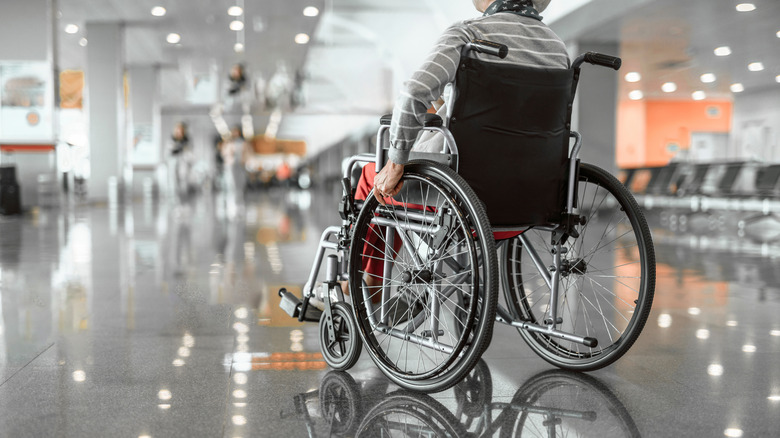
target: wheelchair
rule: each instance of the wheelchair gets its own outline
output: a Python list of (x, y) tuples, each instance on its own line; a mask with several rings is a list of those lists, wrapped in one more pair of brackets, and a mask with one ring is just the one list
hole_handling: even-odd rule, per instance
[[(372, 360), (391, 381), (411, 391), (436, 392), (452, 387), (471, 371), (491, 341), (494, 321), (515, 327), (533, 351), (552, 365), (569, 370), (590, 371), (610, 365), (626, 353), (637, 339), (650, 313), (655, 285), (655, 255), (649, 227), (634, 198), (614, 176), (595, 166), (580, 162), (581, 136), (570, 129), (572, 106), (583, 62), (619, 70), (621, 59), (592, 52), (579, 56), (569, 69), (541, 69), (490, 62), (490, 57), (506, 57), (508, 47), (477, 39), (464, 47), (445, 118), (427, 114), (423, 129), (441, 133), (446, 141), (441, 153), (412, 152), (403, 177), (403, 189), (383, 206), (371, 194), (364, 200), (356, 200), (351, 176), (357, 165), (374, 163), (378, 172), (385, 160), (390, 116), (381, 117), (375, 154), (360, 154), (344, 160), (343, 196), (338, 207), (343, 224), (325, 229), (301, 299), (282, 288), (280, 307), (301, 321), (319, 322), (319, 342), (325, 362), (338, 371), (354, 366), (364, 346)], [(314, 309), (308, 302), (316, 294), (325, 302), (324, 312)], [(351, 303), (347, 301), (338, 281), (348, 281)], [(323, 261), (327, 268), (323, 284), (315, 287)]]

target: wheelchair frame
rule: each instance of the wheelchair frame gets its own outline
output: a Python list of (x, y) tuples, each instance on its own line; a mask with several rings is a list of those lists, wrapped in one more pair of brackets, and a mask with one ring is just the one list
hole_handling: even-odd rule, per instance
[[(322, 296), (325, 302), (324, 316), (328, 331), (328, 339), (334, 341), (334, 334), (331, 300), (344, 301), (344, 296), (338, 281), (349, 280), (348, 255), (351, 243), (351, 233), (364, 202), (355, 200), (350, 180), (354, 167), (359, 163), (375, 163), (377, 172), (383, 167), (385, 160), (385, 149), (389, 146), (388, 125), (383, 123), (377, 131), (377, 152), (355, 155), (344, 160), (342, 182), (343, 196), (338, 206), (343, 225), (328, 227), (323, 231), (316, 256), (303, 291), (303, 302), (282, 288), (279, 293), (282, 298), (281, 307), (300, 321), (319, 321), (322, 314), (308, 305), (315, 293), (314, 286), (327, 250), (335, 252), (327, 257), (327, 274), (322, 286)], [(580, 336), (557, 328), (564, 321), (558, 314), (559, 295), (562, 256), (567, 250), (564, 244), (569, 236), (579, 237), (574, 225), (584, 225), (585, 218), (578, 216), (575, 210), (580, 150), (582, 145), (581, 134), (570, 130), (570, 137), (575, 140), (569, 154), (568, 183), (565, 211), (560, 224), (553, 226), (533, 226), (537, 230), (551, 232), (552, 242), (553, 267), (548, 268), (524, 234), (517, 236), (551, 293), (548, 306), (542, 324), (514, 318), (508, 309), (497, 303), (495, 321), (527, 331), (583, 345), (592, 349), (598, 345), (596, 337)], [(452, 353), (452, 348), (438, 342), (438, 308), (433, 304), (430, 331), (426, 331), (428, 338), (413, 333), (427, 315), (415, 315), (402, 331), (385, 325), (388, 312), (386, 308), (390, 286), (387, 279), (383, 279), (380, 317), (378, 321), (371, 313), (367, 316), (372, 328), (390, 336), (412, 342), (447, 353)], [(445, 140), (443, 149), (438, 153), (412, 153), (413, 159), (422, 157), (457, 169), (458, 149), (454, 137), (448, 128), (458, 90), (453, 84), (447, 110), (446, 119), (439, 124), (427, 124), (421, 129), (441, 133)], [(418, 232), (431, 232), (442, 225), (443, 215), (438, 211), (434, 218), (412, 212), (396, 211), (400, 215), (406, 215), (415, 220), (429, 222), (425, 225), (401, 224), (378, 217), (371, 220), (378, 225), (386, 225), (387, 245), (392, 246), (396, 228)], [(587, 53), (577, 58), (572, 65), (574, 80), (578, 80), (581, 66), (584, 62), (619, 69), (621, 59), (601, 54)], [(501, 56), (501, 47), (489, 42), (475, 41), (463, 47), (462, 56), (468, 56), (471, 51)], [(394, 259), (387, 247), (384, 251), (385, 272), (392, 264)], [(409, 245), (403, 233), (398, 233), (404, 246)], [(354, 319), (354, 309), (350, 307)]]

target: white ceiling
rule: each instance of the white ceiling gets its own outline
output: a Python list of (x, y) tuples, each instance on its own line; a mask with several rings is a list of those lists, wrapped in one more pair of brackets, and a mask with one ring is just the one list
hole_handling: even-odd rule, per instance
[[(733, 95), (728, 86), (736, 82), (743, 83), (746, 93), (773, 87), (780, 87), (775, 78), (780, 72), (780, 38), (776, 35), (780, 30), (780, 0), (751, 0), (757, 10), (750, 12), (737, 12), (735, 6), (739, 2), (731, 0), (653, 0), (640, 5), (619, 18), (585, 31), (580, 38), (585, 41), (619, 43), (623, 66), (621, 75), (632, 71), (641, 73), (642, 80), (634, 85), (621, 80), (621, 92), (625, 94), (632, 90), (642, 90), (646, 98), (679, 99), (690, 99), (693, 91), (704, 91), (708, 97), (730, 99)], [(679, 88), (673, 93), (663, 93), (660, 86), (665, 82), (675, 82)], [(723, 57), (715, 56), (714, 49), (722, 46), (729, 46), (733, 54)], [(762, 62), (765, 69), (759, 72), (750, 72), (747, 65), (753, 62)], [(703, 83), (700, 76), (706, 73), (713, 73), (717, 79), (712, 83)]]
[[(59, 0), (61, 31), (69, 22), (81, 26), (78, 35), (59, 34), (60, 68), (83, 68), (86, 50), (77, 43), (83, 37), (90, 38), (84, 24), (91, 21), (123, 21), (126, 26), (126, 60), (128, 65), (161, 65), (173, 71), (218, 65), (222, 69), (241, 60), (251, 72), (269, 78), (281, 59), (291, 71), (306, 72), (307, 105), (284, 117), (279, 135), (306, 139), (314, 151), (390, 108), (401, 82), (420, 63), (440, 32), (452, 22), (477, 15), (470, 0), (245, 0), (245, 54), (235, 54), (232, 49), (237, 33), (228, 29), (227, 9), (238, 0)], [(728, 85), (739, 80), (748, 90), (779, 85), (774, 78), (780, 71), (780, 0), (754, 0), (757, 11), (737, 14), (734, 0), (570, 0), (555, 0), (547, 12), (555, 28), (565, 38), (619, 44), (626, 71), (639, 71), (644, 80), (628, 86), (621, 80), (621, 93), (642, 88), (646, 97), (689, 98), (692, 90), (701, 89), (712, 95), (730, 96)], [(673, 96), (660, 92), (660, 84), (666, 81), (675, 81), (679, 88)], [(732, 56), (718, 58), (711, 51), (722, 44), (732, 47)], [(762, 60), (766, 69), (758, 74), (747, 71), (747, 63)], [(182, 42), (174, 47), (164, 40), (169, 31), (181, 34)], [(313, 36), (309, 45), (294, 44), (293, 39), (298, 32)], [(302, 16), (305, 6), (317, 6), (322, 13), (316, 18)], [(166, 6), (168, 14), (160, 19), (149, 13), (154, 5)], [(714, 84), (702, 84), (699, 77), (710, 71), (718, 77)]]

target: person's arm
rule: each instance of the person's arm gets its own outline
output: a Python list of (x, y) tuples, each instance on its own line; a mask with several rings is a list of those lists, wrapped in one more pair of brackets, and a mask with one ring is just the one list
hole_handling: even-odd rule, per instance
[(445, 31), (420, 69), (418, 69), (406, 83), (394, 108), (390, 131), (390, 138), (391, 146), (388, 156), (391, 162), (398, 164), (405, 164), (408, 160), (410, 151), (422, 126), (422, 120), (432, 102), (436, 101), (441, 97), (446, 85), (454, 80), (460, 60), (460, 54), (462, 47), (473, 39), (463, 24), (456, 24)]

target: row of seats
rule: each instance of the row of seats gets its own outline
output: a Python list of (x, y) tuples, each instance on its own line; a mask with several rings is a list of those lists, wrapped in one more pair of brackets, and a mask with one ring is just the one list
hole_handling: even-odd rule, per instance
[(745, 161), (739, 162), (704, 163), (688, 163), (674, 162), (665, 166), (621, 169), (619, 178), (645, 208), (661, 207), (682, 208), (689, 208), (694, 211), (721, 210), (756, 212), (766, 215), (780, 212), (780, 164), (772, 164)]

